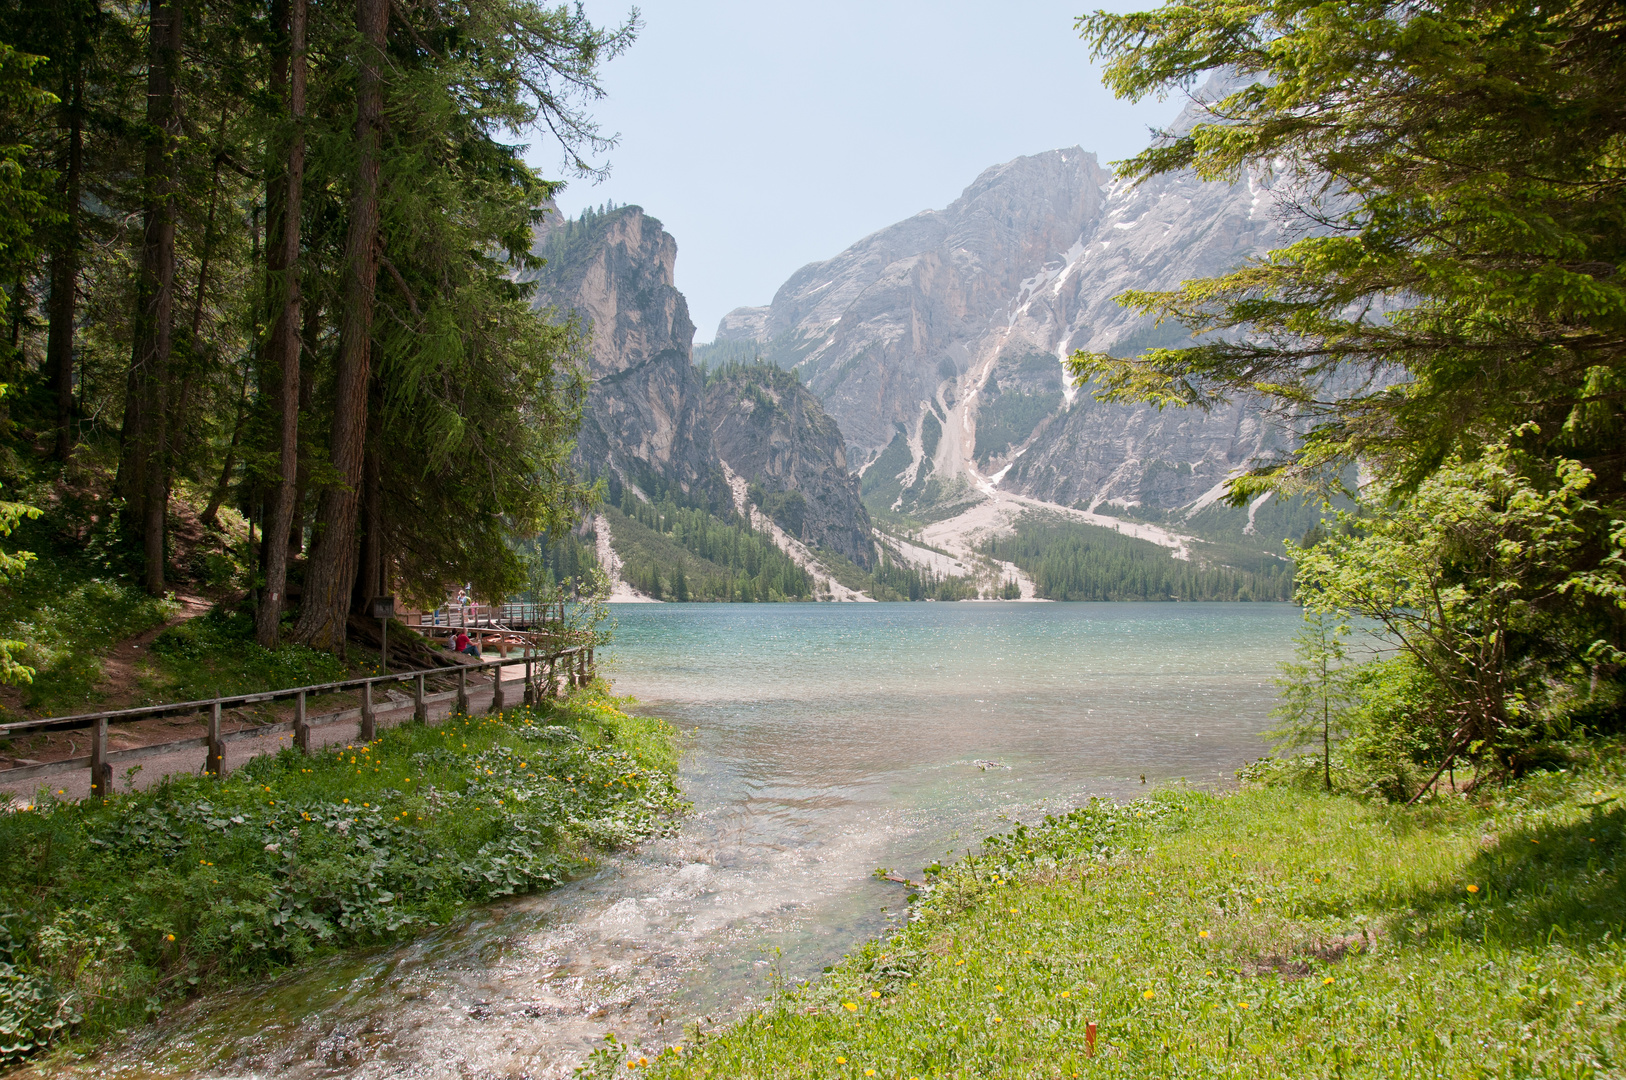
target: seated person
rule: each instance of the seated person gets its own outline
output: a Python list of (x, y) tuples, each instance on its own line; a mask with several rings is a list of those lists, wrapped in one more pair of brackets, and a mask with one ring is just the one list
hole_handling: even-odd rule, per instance
[(459, 653), (466, 654), (478, 659), (481, 655), (479, 648), (468, 636), (465, 632), (460, 630), (454, 639), (454, 650)]

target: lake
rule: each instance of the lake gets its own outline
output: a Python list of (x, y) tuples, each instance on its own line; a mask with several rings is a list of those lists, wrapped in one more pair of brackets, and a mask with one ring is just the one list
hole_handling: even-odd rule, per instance
[(879, 867), (917, 878), (922, 865), (965, 849), (990, 832), (1101, 796), (1132, 797), (1161, 782), (1224, 787), (1242, 764), (1264, 752), (1277, 662), (1290, 657), (1299, 609), (1281, 604), (926, 604), (616, 605), (614, 644), (601, 653), (604, 671), (643, 711), (670, 719), (686, 732), (682, 783), (695, 808), (677, 835), (611, 858), (595, 875), (549, 894), (494, 905), (410, 944), (322, 963), (276, 983), (208, 997), (97, 1065), (98, 1075), (224, 1077), (566, 1076), (606, 1031), (654, 1046), (677, 1040), (689, 1022), (718, 1023), (780, 980), (803, 980), (906, 912), (904, 889), (871, 875)]

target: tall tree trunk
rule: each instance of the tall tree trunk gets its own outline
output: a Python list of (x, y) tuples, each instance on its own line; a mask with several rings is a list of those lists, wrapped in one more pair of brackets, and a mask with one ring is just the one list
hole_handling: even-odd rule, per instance
[(215, 224), (220, 187), (220, 176), (226, 149), (226, 109), (223, 104), (215, 141), (216, 149), (210, 182), (209, 197), (189, 328), (189, 353), (188, 362), (170, 413), (169, 430), (173, 442), (185, 431), (190, 398), (202, 365), (201, 327), (207, 294), (207, 283), (217, 239)]
[(359, 508), (360, 555), (358, 571), (352, 592), (351, 610), (365, 615), (369, 600), (382, 593), (384, 576), (384, 528), (382, 508), (381, 463), (377, 445), (377, 432), (373, 432), (364, 456), (363, 482)]
[(357, 172), (352, 193), (346, 245), (346, 266), (331, 438), (331, 465), (339, 481), (324, 488), (319, 505), (315, 540), (307, 565), (301, 613), (292, 637), (312, 647), (342, 650), (355, 572), (357, 500), (362, 478), (367, 424), (371, 334), (380, 238), (379, 185), (382, 107), (382, 64), (389, 0), (357, 0), (357, 22), (361, 43), (357, 98)]
[(51, 375), (56, 405), (54, 457), (66, 462), (72, 449), (74, 350), (77, 281), (79, 272), (83, 147), (83, 76), (76, 56), (71, 77), (64, 78), (72, 87), (64, 97), (68, 139), (66, 167), (64, 171), (63, 198), (66, 219), (63, 225), (60, 242), (52, 253), (50, 267), (51, 293), (48, 316), (47, 366)]
[(288, 108), (290, 125), (285, 174), (281, 183), (281, 221), (272, 226), (276, 234), (268, 258), (269, 279), (280, 285), (281, 304), (273, 329), (270, 346), (274, 367), (281, 367), (277, 400), (279, 427), (279, 464), (277, 484), (270, 497), (266, 524), (265, 595), (256, 613), (256, 639), (265, 648), (277, 647), (281, 614), (286, 604), (287, 542), (297, 486), (299, 459), (298, 432), (301, 342), (300, 237), (304, 142), (306, 0), (288, 0)]
[(126, 518), (141, 527), (145, 585), (150, 594), (161, 595), (165, 587), (165, 533), (168, 481), (167, 411), (173, 326), (175, 259), (175, 154), (180, 123), (176, 80), (182, 32), (181, 0), (151, 0), (150, 17), (146, 151), (144, 166), (144, 234), (134, 322), (134, 333), (117, 488), (126, 503)]
[(236, 456), (239, 449), (247, 410), (248, 372), (244, 370), (231, 439), (223, 463), (221, 473), (200, 521), (207, 529), (215, 526), (219, 509), (229, 492), (231, 479), (236, 463)]
[[(301, 377), (298, 406), (303, 416), (311, 416), (312, 398), (312, 367), (318, 352), (320, 337), (320, 303), (307, 299), (303, 304), (303, 319), (301, 363)], [(288, 539), (288, 557), (291, 563), (303, 550), (306, 519), (307, 495), (309, 490), (311, 463), (307, 439), (299, 444), (299, 458), (296, 474), (296, 487)]]

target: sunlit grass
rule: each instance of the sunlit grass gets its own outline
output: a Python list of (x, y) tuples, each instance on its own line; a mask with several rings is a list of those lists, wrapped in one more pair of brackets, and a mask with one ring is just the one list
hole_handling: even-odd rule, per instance
[[(1486, 803), (1411, 810), (1280, 790), (1250, 790), (1225, 798), (1173, 790), (1121, 807), (1104, 802), (987, 844), (984, 854), (942, 870), (912, 925), (892, 939), (864, 946), (817, 983), (792, 992), (725, 1030), (619, 1058), (666, 1077), (1606, 1077), (1626, 1070), (1626, 894), (1620, 871), (1626, 788), (1621, 746), (1610, 745), (1583, 771), (1536, 777)], [(1088, 1053), (1087, 1024), (1098, 1024), (1095, 1054)], [(607, 1053), (593, 1064), (608, 1075)]]

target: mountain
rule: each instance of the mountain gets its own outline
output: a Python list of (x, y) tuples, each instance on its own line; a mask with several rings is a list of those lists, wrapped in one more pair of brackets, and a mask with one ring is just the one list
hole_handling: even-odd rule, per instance
[(519, 280), (536, 283), (532, 306), (540, 312), (574, 313), (588, 335), (588, 371), (592, 384), (578, 440), (577, 465), (591, 476), (607, 476), (615, 486), (629, 484), (649, 498), (672, 490), (680, 500), (704, 506), (727, 506), (731, 499), (715, 460), (704, 423), (704, 380), (691, 361), (694, 328), (684, 296), (673, 286), (677, 244), (656, 220), (634, 205), (567, 218), (551, 211), (537, 227), (532, 251), (547, 260), (541, 269), (519, 274)]
[(1288, 215), (1267, 179), (1205, 183), (1190, 175), (1158, 177), (1136, 186), (1114, 177), (1090, 152), (1074, 147), (1027, 156), (987, 169), (946, 209), (925, 212), (864, 238), (831, 259), (808, 265), (790, 276), (767, 307), (737, 309), (721, 319), (715, 347), (753, 347), (771, 362), (798, 371), (842, 429), (852, 459), (862, 467), (869, 506), (931, 519), (974, 504), (997, 492), (1063, 506), (1158, 514), (1211, 502), (1224, 481), (1290, 439), (1252, 403), (1240, 402), (1207, 413), (1102, 404), (1068, 385), (1063, 360), (1080, 347), (1119, 354), (1189, 341), (1183, 327), (1153, 325), (1114, 302), (1126, 288), (1165, 288), (1222, 271), (1289, 240)]
[[(841, 431), (794, 375), (766, 365), (735, 365), (708, 378), (692, 361), (693, 327), (684, 297), (673, 285), (677, 244), (660, 222), (635, 205), (588, 211), (574, 220), (550, 212), (536, 230), (533, 250), (545, 263), (516, 277), (535, 286), (533, 308), (544, 318), (579, 318), (586, 337), (590, 386), (575, 461), (585, 474), (607, 480), (611, 510), (599, 518), (611, 532), (638, 533), (640, 574), (658, 583), (681, 565), (680, 579), (713, 582), (718, 593), (733, 595), (736, 566), (697, 538), (708, 529), (757, 528), (770, 546), (778, 542), (798, 564), (813, 561), (815, 550), (831, 550), (863, 569), (874, 558), (870, 519), (860, 500), (857, 479), (848, 472)], [(840, 594), (815, 567), (805, 589)], [(675, 539), (664, 539), (676, 517), (661, 507), (690, 511)], [(612, 561), (624, 534), (599, 544), (600, 561)], [(772, 593), (795, 595), (786, 582), (797, 577), (775, 570)], [(683, 553), (685, 536), (707, 554)], [(768, 595), (769, 586), (758, 583), (746, 593)], [(758, 575), (761, 559), (751, 556), (752, 575)]]
[(862, 568), (870, 566), (874, 550), (870, 518), (861, 500), (858, 478), (848, 471), (843, 437), (837, 424), (793, 372), (761, 364), (725, 366), (707, 379), (706, 420), (715, 453), (734, 475), (747, 482), (747, 497), (789, 534), (805, 544), (839, 553)]

